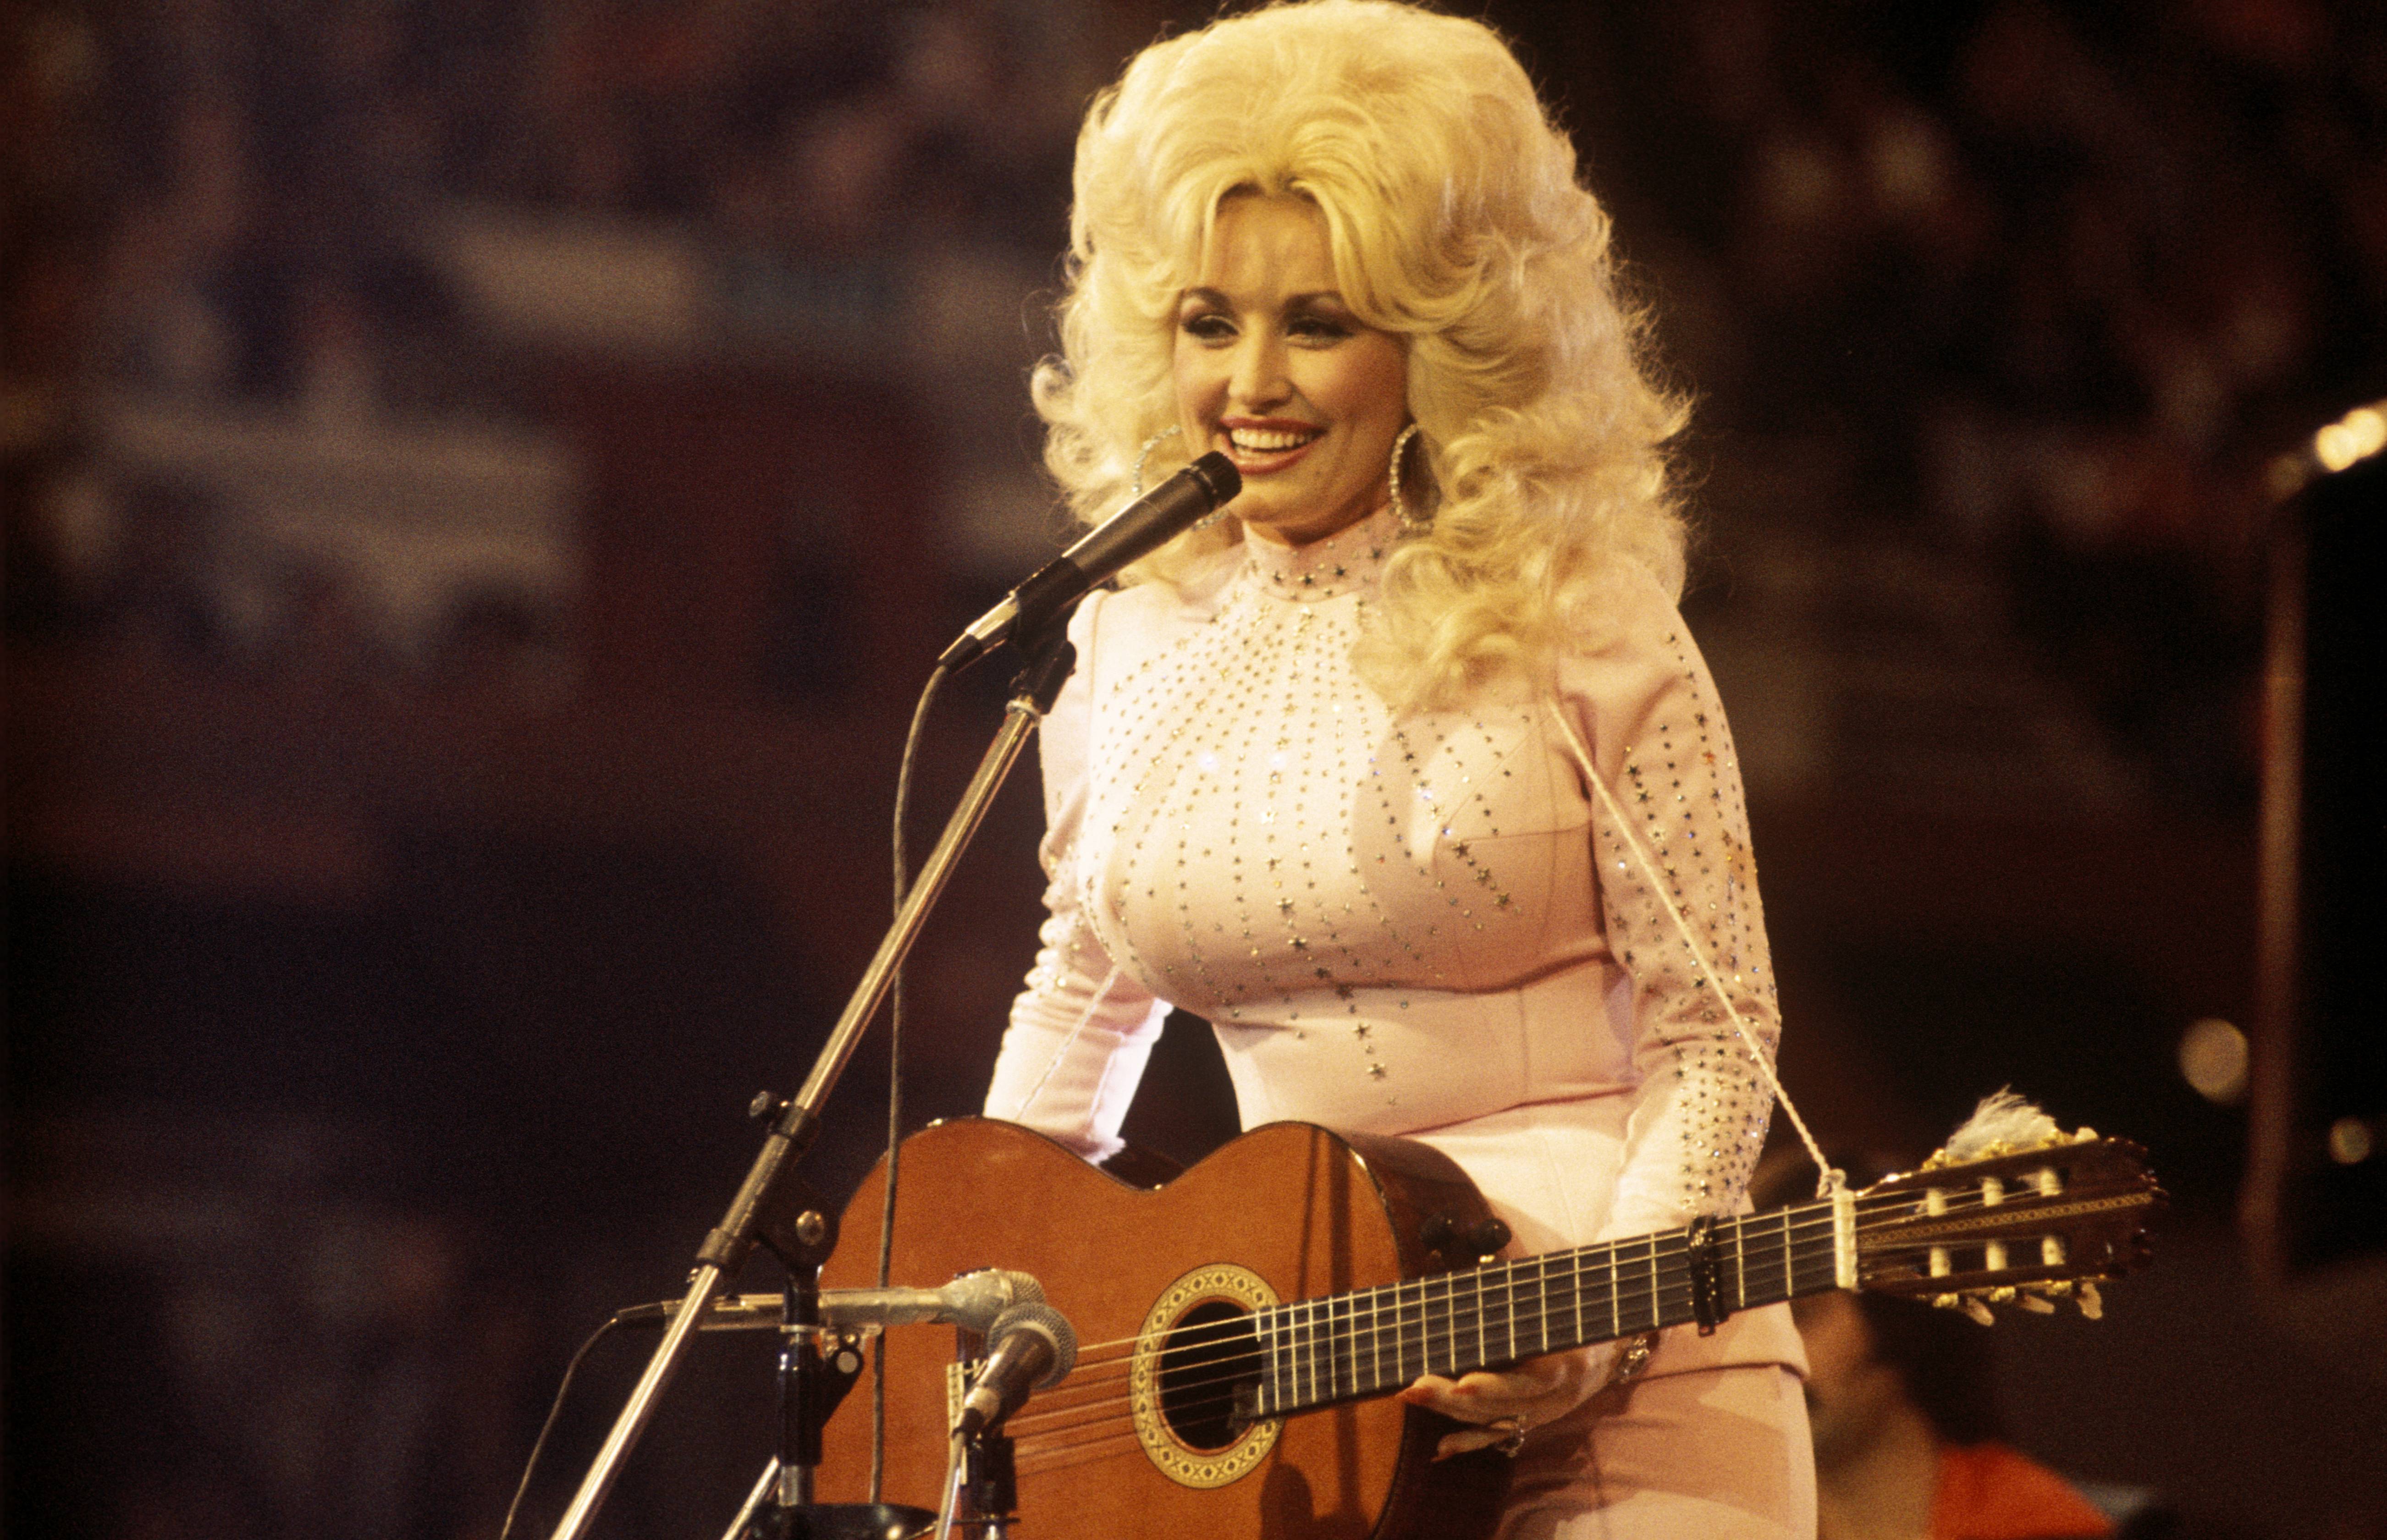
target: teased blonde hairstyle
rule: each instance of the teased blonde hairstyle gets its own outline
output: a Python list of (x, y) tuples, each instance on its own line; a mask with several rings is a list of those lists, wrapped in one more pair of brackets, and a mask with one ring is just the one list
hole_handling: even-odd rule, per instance
[[(1106, 516), (1127, 494), (1139, 447), (1177, 422), (1171, 371), (1175, 314), (1223, 198), (1243, 191), (1301, 196), (1321, 209), (1343, 299), (1363, 322), (1407, 339), (1407, 399), (1423, 442), (1405, 465), (1404, 499), (1439, 497), (1430, 535), (1404, 542), (1387, 568), (1379, 627), (1359, 660), (1370, 681), (1396, 704), (1447, 704), (1473, 680), (1540, 666), (1596, 618), (1598, 585), (1621, 559), (1639, 562), (1674, 594), (1683, 575), (1683, 526), (1671, 499), (1662, 445), (1680, 428), (1684, 410), (1644, 375), (1644, 319), (1620, 303), (1613, 278), (1609, 216), (1576, 181), (1572, 145), (1546, 118), (1527, 76), (1498, 37), (1484, 24), (1377, 0), (1313, 0), (1241, 15), (1146, 48), (1090, 108), (1077, 145), (1068, 289), (1058, 308), (1064, 355), (1036, 371), (1034, 400), (1049, 429), (1045, 459), (1081, 520)], [(1170, 578), (1239, 536), (1232, 522), (1182, 537), (1136, 575)], [(1146, 486), (1188, 458), (1174, 437), (1151, 450)]]

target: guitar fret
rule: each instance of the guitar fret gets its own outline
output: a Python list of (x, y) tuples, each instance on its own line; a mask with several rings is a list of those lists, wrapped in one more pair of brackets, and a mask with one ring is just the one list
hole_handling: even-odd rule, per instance
[(1310, 1302), (1304, 1305), (1305, 1325), (1307, 1332), (1306, 1365), (1309, 1400), (1320, 1400), (1320, 1364), (1321, 1345), (1320, 1327), (1320, 1302)]
[(1423, 1372), (1422, 1332), (1423, 1313), (1422, 1289), (1411, 1280), (1394, 1286), (1393, 1343), (1391, 1380), (1403, 1384)]
[(1301, 1401), (1301, 1303), (1298, 1299), (1284, 1306), (1284, 1401), (1287, 1407), (1298, 1407)]
[[(1530, 1267), (1534, 1281), (1534, 1306), (1528, 1316), (1528, 1322), (1533, 1327), (1531, 1355), (1537, 1355), (1548, 1352), (1549, 1330), (1547, 1307), (1547, 1269), (1537, 1258), (1528, 1263), (1519, 1264), (1519, 1271)], [(1521, 1355), (1529, 1351), (1521, 1345)]]
[(1459, 1339), (1461, 1328), (1459, 1301), (1459, 1280), (1455, 1274), (1443, 1274), (1442, 1278), (1443, 1287), (1443, 1316), (1446, 1322), (1442, 1351), (1434, 1365), (1434, 1371), (1449, 1375), (1456, 1370), (1459, 1356)]
[(1258, 1345), (1262, 1368), (1261, 1381), (1257, 1396), (1256, 1411), (1264, 1418), (1284, 1402), (1279, 1377), (1281, 1366), (1277, 1352), (1275, 1323), (1277, 1311), (1271, 1308), (1256, 1310), (1253, 1317), (1255, 1338)]
[(1314, 1386), (1312, 1334), (1308, 1330), (1309, 1304), (1298, 1301), (1292, 1308), (1292, 1324), (1295, 1344), (1295, 1370), (1294, 1388), (1296, 1404), (1307, 1402)]
[(1329, 1400), (1335, 1398), (1338, 1389), (1335, 1380), (1334, 1296), (1328, 1296), (1319, 1301), (1313, 1320), (1316, 1336), (1316, 1380), (1320, 1382), (1313, 1387), (1320, 1392), (1320, 1399)]
[[(1374, 1291), (1375, 1302), (1372, 1306), (1371, 1361), (1374, 1384), (1380, 1389), (1397, 1382), (1400, 1371), (1400, 1286), (1396, 1283)], [(1390, 1332), (1389, 1353), (1387, 1353), (1386, 1335)]]
[[(1258, 1409), (1272, 1416), (1385, 1392), (1429, 1373), (1450, 1376), (1696, 1319), (1696, 1282), (1688, 1232), (1678, 1231), (1554, 1252), (1462, 1272), (1446, 1272), (1287, 1305), (1254, 1316), (1264, 1365)], [(1730, 1271), (1721, 1279), (1723, 1302), (1731, 1312), (1835, 1287), (1837, 1254), (1825, 1204), (1717, 1221), (1711, 1244), (1730, 1244)]]
[(1354, 1353), (1356, 1389), (1363, 1395), (1382, 1386), (1382, 1370), (1380, 1306), (1381, 1290), (1368, 1290), (1359, 1297), (1365, 1301), (1366, 1312), (1364, 1331), (1366, 1363), (1364, 1375), (1357, 1371), (1358, 1350), (1356, 1344)]
[(1364, 1293), (1347, 1295), (1345, 1328), (1342, 1334), (1341, 1361), (1345, 1380), (1349, 1395), (1360, 1395), (1369, 1387), (1361, 1343), (1369, 1329), (1361, 1313), (1367, 1299)]

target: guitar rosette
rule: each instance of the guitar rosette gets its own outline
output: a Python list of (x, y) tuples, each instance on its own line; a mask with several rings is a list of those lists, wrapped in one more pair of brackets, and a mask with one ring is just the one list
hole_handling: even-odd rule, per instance
[(1255, 1272), (1232, 1264), (1214, 1263), (1181, 1274), (1155, 1302), (1139, 1332), (1130, 1365), (1130, 1407), (1136, 1433), (1149, 1459), (1169, 1479), (1188, 1488), (1206, 1489), (1226, 1486), (1252, 1471), (1274, 1446), (1282, 1428), (1281, 1419), (1237, 1422), (1233, 1392), (1238, 1380), (1257, 1381), (1261, 1361), (1250, 1318), (1281, 1303), (1273, 1290)]

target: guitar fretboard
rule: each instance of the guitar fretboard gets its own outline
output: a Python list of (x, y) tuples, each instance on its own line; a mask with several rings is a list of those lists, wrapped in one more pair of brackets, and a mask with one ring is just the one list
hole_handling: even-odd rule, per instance
[[(1568, 1250), (1278, 1306), (1253, 1316), (1263, 1368), (1253, 1415), (1276, 1417), (1388, 1392), (1429, 1372), (1446, 1377), (1699, 1319), (1693, 1230), (1683, 1230)], [(1827, 1200), (1715, 1222), (1705, 1245), (1707, 1273), (1715, 1289), (1711, 1317), (1835, 1289), (1841, 1276), (1834, 1204)]]

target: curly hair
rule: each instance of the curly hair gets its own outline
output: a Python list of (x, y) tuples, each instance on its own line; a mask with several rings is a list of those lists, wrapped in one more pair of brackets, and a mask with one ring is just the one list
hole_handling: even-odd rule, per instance
[[(1649, 377), (1646, 316), (1619, 298), (1607, 212), (1577, 181), (1575, 154), (1502, 39), (1483, 24), (1382, 0), (1307, 0), (1232, 17), (1145, 48), (1091, 106), (1077, 144), (1067, 291), (1057, 309), (1064, 355), (1038, 366), (1033, 398), (1048, 428), (1046, 460), (1078, 517), (1092, 523), (1127, 495), (1139, 448), (1178, 421), (1170, 372), (1177, 297), (1193, 279), (1222, 199), (1240, 193), (1300, 196), (1320, 209), (1343, 300), (1361, 322), (1405, 341), (1408, 408), (1421, 431), (1403, 483), (1434, 506), (1430, 533), (1403, 542), (1388, 564), (1377, 623), (1358, 661), (1369, 681), (1396, 705), (1445, 705), (1489, 675), (1540, 668), (1596, 623), (1599, 586), (1622, 560), (1638, 562), (1678, 595), (1685, 541), (1664, 451), (1686, 410)], [(1175, 580), (1241, 534), (1231, 522), (1181, 537), (1130, 575)], [(1150, 474), (1183, 462), (1181, 444), (1154, 446)]]

